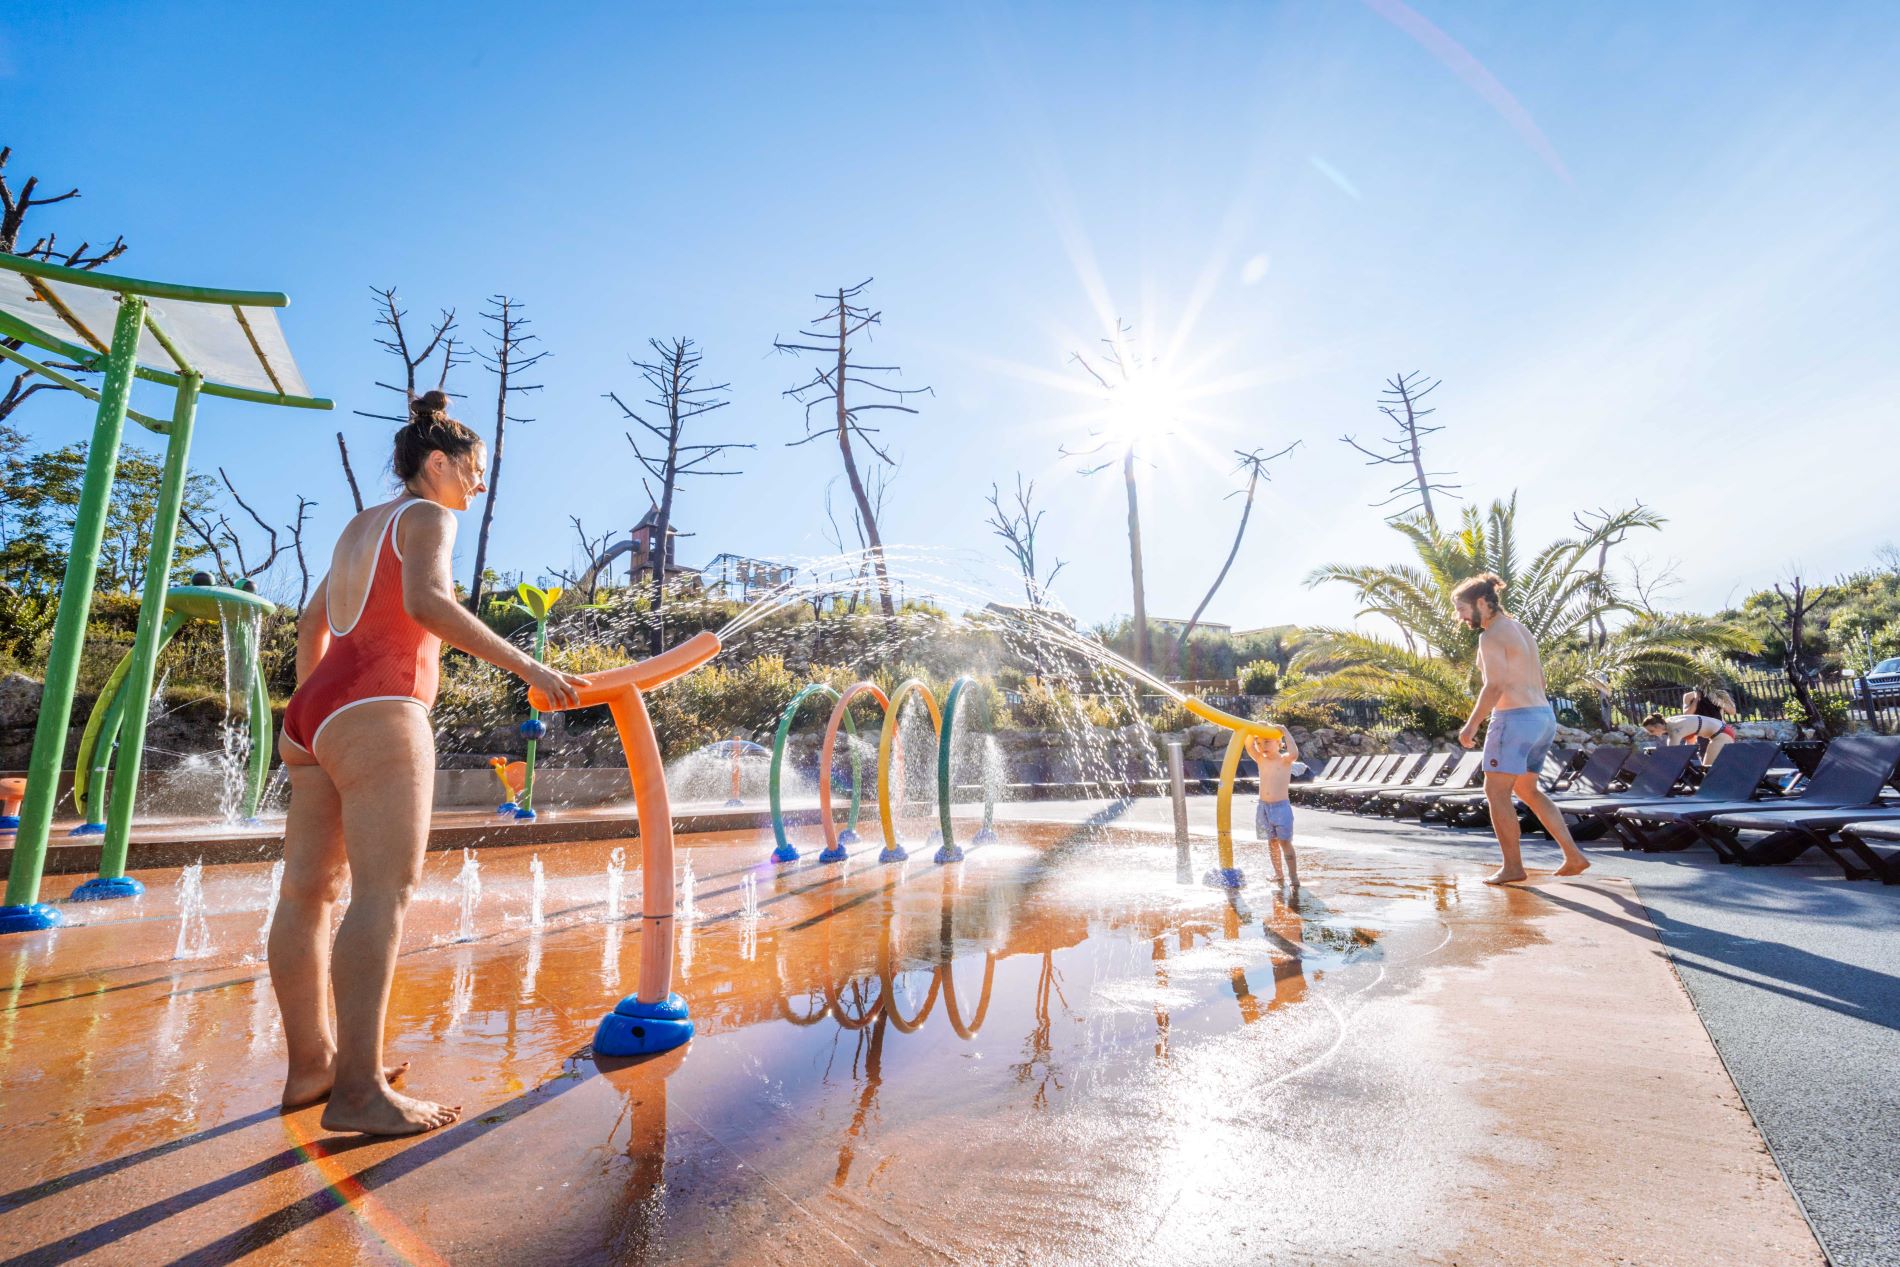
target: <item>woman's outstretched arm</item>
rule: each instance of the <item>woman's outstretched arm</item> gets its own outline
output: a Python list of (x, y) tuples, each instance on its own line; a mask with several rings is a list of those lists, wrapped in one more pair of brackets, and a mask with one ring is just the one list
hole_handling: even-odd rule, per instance
[(545, 692), (558, 707), (569, 707), (578, 702), (577, 688), (582, 680), (539, 662), (498, 635), (455, 600), (451, 569), (455, 522), (453, 513), (435, 502), (423, 500), (404, 513), (396, 528), (402, 563), (404, 609), (418, 624), (450, 645), (512, 673)]

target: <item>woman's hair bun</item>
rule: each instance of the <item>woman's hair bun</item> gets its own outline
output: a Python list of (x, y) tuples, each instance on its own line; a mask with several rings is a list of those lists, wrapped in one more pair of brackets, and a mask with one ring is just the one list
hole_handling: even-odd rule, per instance
[(449, 404), (449, 398), (446, 393), (440, 390), (431, 390), (415, 398), (410, 404), (410, 424), (423, 425), (446, 420)]
[(391, 468), (405, 485), (420, 473), (431, 452), (439, 451), (458, 461), (468, 457), (483, 444), (479, 435), (462, 423), (449, 416), (449, 396), (441, 390), (431, 390), (416, 397), (409, 405), (410, 421), (396, 432)]

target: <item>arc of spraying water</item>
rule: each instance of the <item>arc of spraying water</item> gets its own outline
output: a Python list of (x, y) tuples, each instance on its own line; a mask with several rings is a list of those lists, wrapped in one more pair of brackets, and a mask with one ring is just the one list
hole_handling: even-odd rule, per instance
[(908, 853), (897, 840), (894, 814), (895, 804), (890, 785), (898, 722), (903, 705), (913, 693), (923, 700), (941, 748), (944, 732), (943, 717), (940, 707), (923, 680), (912, 678), (903, 682), (890, 695), (880, 736), (878, 770), (878, 793), (880, 821), (885, 843), (878, 861), (886, 863), (908, 859)]
[[(854, 738), (856, 733), (855, 724), (849, 717), (849, 706), (859, 695), (867, 695), (876, 700), (887, 716), (891, 715), (891, 702), (882, 689), (872, 682), (862, 681), (851, 685), (839, 697), (827, 722), (821, 746), (819, 773), (820, 818), (828, 846), (820, 855), (819, 862), (843, 862), (847, 856), (846, 845), (858, 843), (857, 822), (862, 787), (860, 757), (854, 745), (852, 749), (852, 815), (850, 824), (842, 834), (838, 831), (832, 811), (832, 776), (836, 740), (840, 726), (848, 723)], [(880, 781), (879, 794), (883, 797), (883, 785)]]
[[(776, 843), (772, 856), (777, 862), (796, 862), (800, 855), (788, 838), (782, 807), (782, 769), (791, 727), (797, 714), (806, 700), (818, 695), (828, 695), (837, 701), (841, 693), (826, 683), (814, 682), (801, 689), (788, 704), (780, 716), (773, 740), (769, 771), (768, 802)], [(852, 781), (848, 828), (855, 836), (861, 808), (861, 760), (856, 747), (851, 746)], [(826, 821), (831, 822), (827, 782), (820, 798)], [(856, 738), (856, 723), (846, 710), (842, 721), (852, 737)], [(827, 770), (822, 777), (829, 778)]]
[[(973, 677), (965, 675), (957, 678), (948, 692), (943, 706), (938, 757), (939, 818), (942, 843), (935, 857), (936, 862), (943, 863), (962, 860), (964, 851), (955, 843), (951, 809), (951, 773), (953, 741), (957, 719), (963, 714), (960, 708), (965, 690), (978, 684)], [(983, 783), (984, 809), (982, 826), (973, 839), (973, 844), (983, 844), (996, 839), (993, 826), (994, 796), (986, 779)]]

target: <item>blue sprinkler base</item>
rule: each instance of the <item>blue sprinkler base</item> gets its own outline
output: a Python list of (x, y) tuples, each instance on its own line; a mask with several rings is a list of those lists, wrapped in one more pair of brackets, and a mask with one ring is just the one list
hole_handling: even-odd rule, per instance
[(499, 804), (495, 812), (499, 816), (511, 816), (519, 812), (520, 807), (516, 802), (510, 801)]
[(1244, 888), (1244, 876), (1238, 868), (1222, 868), (1216, 867), (1208, 871), (1203, 878), (1203, 883), (1215, 887), (1233, 890)]
[(860, 834), (854, 829), (848, 827), (839, 832), (837, 839), (839, 847), (848, 847), (860, 843)]
[(35, 903), (28, 905), (16, 905), (0, 906), (0, 934), (46, 930), (64, 924), (63, 916), (54, 906), (44, 903)]
[(645, 1002), (632, 995), (626, 997), (599, 1022), (593, 1042), (594, 1052), (598, 1055), (617, 1057), (639, 1056), (667, 1051), (683, 1045), (693, 1037), (694, 1029), (685, 1000), (677, 993), (672, 993), (663, 1001)]
[(724, 802), (725, 807), (732, 808), (743, 807), (744, 803), (742, 799), (736, 798), (730, 798)]
[(84, 882), (75, 889), (68, 900), (74, 901), (91, 901), (130, 898), (144, 895), (145, 889), (143, 883), (135, 878), (123, 875), (115, 877), (95, 877)]
[(972, 843), (976, 845), (990, 844), (997, 841), (998, 836), (993, 827), (985, 826), (977, 831), (972, 838)]
[[(83, 823), (69, 831), (69, 837), (80, 837), (106, 834), (107, 829), (105, 823)], [(14, 823), (17, 827), (17, 819)]]
[(940, 846), (933, 855), (935, 863), (944, 864), (961, 861), (965, 858), (963, 850), (952, 841)]
[(771, 856), (774, 861), (780, 863), (789, 863), (796, 862), (800, 859), (800, 855), (794, 846), (788, 842), (775, 848)]
[[(18, 817), (13, 815), (0, 815), (0, 832), (17, 831), (20, 824)], [(99, 829), (103, 832), (103, 824)]]
[(909, 855), (901, 844), (890, 846), (881, 851), (878, 857), (878, 862), (887, 864), (908, 861)]
[(837, 847), (824, 849), (818, 856), (818, 862), (827, 864), (836, 863), (843, 863), (849, 857), (842, 836)]
[(536, 811), (531, 808), (518, 808), (513, 815), (515, 821), (532, 821), (536, 820), (538, 816)]

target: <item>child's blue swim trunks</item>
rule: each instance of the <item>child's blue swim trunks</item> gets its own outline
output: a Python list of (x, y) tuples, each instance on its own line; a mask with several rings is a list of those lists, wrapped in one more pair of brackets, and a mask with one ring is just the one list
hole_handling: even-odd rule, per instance
[(1484, 771), (1520, 775), (1540, 770), (1556, 734), (1556, 720), (1551, 705), (1495, 710), (1490, 717), (1484, 748)]
[(1289, 840), (1293, 839), (1293, 810), (1289, 800), (1281, 800), (1272, 802), (1258, 801), (1256, 813), (1256, 835), (1257, 839)]

